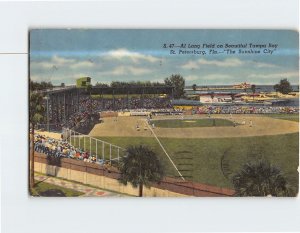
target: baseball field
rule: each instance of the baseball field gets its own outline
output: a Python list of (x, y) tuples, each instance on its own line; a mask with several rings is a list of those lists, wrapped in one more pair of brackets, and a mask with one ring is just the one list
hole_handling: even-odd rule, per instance
[[(170, 176), (180, 177), (185, 179), (218, 186), (232, 188), (228, 174), (232, 174), (240, 168), (242, 164), (248, 161), (260, 158), (268, 159), (272, 164), (280, 167), (291, 182), (298, 182), (299, 148), (299, 136), (298, 115), (289, 115), (285, 116), (281, 115), (239, 115), (213, 115), (209, 116), (205, 115), (181, 116), (154, 116), (148, 125), (146, 117), (122, 117), (104, 118), (102, 123), (96, 125), (88, 135), (124, 148), (130, 145), (137, 145), (142, 144), (147, 145), (153, 149), (160, 157), (165, 167), (166, 174)], [(227, 165), (226, 175), (222, 167), (225, 162)], [(116, 152), (112, 152), (115, 157)], [(92, 144), (93, 151), (95, 146)], [(108, 146), (105, 150), (109, 150)]]

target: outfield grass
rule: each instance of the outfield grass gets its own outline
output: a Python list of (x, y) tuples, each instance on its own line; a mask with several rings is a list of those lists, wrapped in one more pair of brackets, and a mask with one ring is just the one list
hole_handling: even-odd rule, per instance
[[(274, 165), (279, 166), (289, 179), (298, 181), (298, 174), (297, 170), (299, 162), (298, 157), (299, 152), (298, 149), (299, 136), (297, 132), (293, 134), (266, 136), (231, 138), (195, 139), (160, 138), (163, 145), (179, 169), (191, 171), (182, 171), (182, 175), (192, 176), (192, 180), (199, 182), (223, 187), (232, 188), (231, 182), (223, 176), (221, 165), (221, 158), (226, 150), (225, 159), (228, 164), (230, 169), (233, 173), (238, 170), (245, 162), (262, 157), (266, 158)], [(137, 145), (142, 144), (147, 145), (153, 149), (160, 157), (166, 169), (167, 175), (171, 176), (178, 175), (154, 138), (122, 137), (101, 137), (100, 139), (104, 140), (123, 147), (130, 145)]]
[(205, 127), (224, 126), (233, 126), (234, 124), (232, 121), (224, 119), (220, 119), (216, 118), (217, 119), (211, 118), (209, 119), (171, 119), (159, 120), (155, 120), (151, 121), (151, 125), (153, 122), (155, 125), (155, 127), (168, 128), (179, 128), (198, 127)]
[(299, 114), (266, 114), (265, 116), (274, 118), (278, 119), (287, 120), (298, 122), (299, 122)]
[(76, 197), (84, 194), (84, 193), (74, 190), (51, 184), (44, 182), (34, 181), (37, 183), (32, 191), (32, 195), (35, 196), (46, 196), (45, 192), (54, 191), (52, 190), (58, 191), (67, 197)]

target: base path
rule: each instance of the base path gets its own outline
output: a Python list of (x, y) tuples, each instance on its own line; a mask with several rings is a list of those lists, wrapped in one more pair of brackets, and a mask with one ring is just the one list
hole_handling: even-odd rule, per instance
[(49, 176), (37, 174), (35, 174), (35, 180), (40, 181), (38, 182), (43, 182), (51, 184), (78, 191), (84, 193), (84, 195), (79, 196), (82, 197), (116, 197), (127, 196), (125, 195), (119, 194), (96, 188), (94, 188), (80, 184), (69, 181), (64, 180)]
[[(177, 138), (213, 138), (236, 137), (242, 137), (286, 134), (299, 132), (299, 123), (291, 121), (272, 118), (267, 116), (250, 114), (238, 114), (230, 116), (229, 114), (223, 115), (215, 114), (210, 116), (213, 118), (220, 118), (230, 120), (240, 124), (235, 127), (231, 126), (221, 127), (202, 127), (180, 128), (163, 128), (155, 127), (153, 130), (158, 137)], [(118, 117), (117, 121), (113, 118), (104, 118), (104, 122), (96, 125), (89, 134), (90, 136), (117, 137), (153, 137), (151, 130), (146, 126), (145, 117)], [(184, 116), (184, 120), (203, 119), (207, 119), (207, 115), (195, 115), (191, 116)], [(182, 116), (157, 116), (152, 120), (167, 119), (182, 119)], [(241, 125), (242, 121), (246, 123), (245, 125)], [(250, 121), (252, 121), (252, 125), (250, 128)], [(139, 126), (139, 130), (137, 130), (137, 125)]]
[(181, 179), (185, 180), (183, 176), (180, 171), (179, 171), (177, 167), (167, 152), (164, 147), (161, 143), (160, 141), (151, 127), (148, 125), (149, 130), (150, 130), (157, 141), (167, 157), (177, 172), (181, 178)]

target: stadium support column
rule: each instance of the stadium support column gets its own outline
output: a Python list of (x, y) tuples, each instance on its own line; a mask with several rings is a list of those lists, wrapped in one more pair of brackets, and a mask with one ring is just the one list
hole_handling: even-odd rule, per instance
[(63, 99), (62, 101), (63, 97), (61, 93), (59, 96), (59, 104), (60, 108), (59, 106), (60, 112), (60, 121), (62, 124), (63, 118), (63, 110), (62, 105)]
[(50, 95), (50, 99), (51, 111), (51, 118), (52, 122), (54, 118), (54, 106), (53, 101), (54, 103), (53, 99), (53, 95)]
[(66, 124), (66, 94), (64, 91), (63, 97), (64, 111), (64, 121)]
[(47, 131), (49, 132), (50, 131), (49, 124), (49, 96), (46, 96), (47, 104)]
[(114, 89), (113, 91), (113, 110), (117, 110), (115, 108), (115, 100)]
[(127, 109), (129, 109), (129, 93), (127, 89)]
[(66, 106), (67, 109), (66, 114), (68, 120), (70, 113), (70, 96), (71, 92), (68, 92), (66, 104), (67, 108)]
[(144, 108), (144, 89), (143, 87), (141, 94), (141, 108)]
[(68, 119), (70, 115), (71, 103), (70, 105), (71, 101), (71, 90), (68, 94), (67, 103), (67, 117)]
[(71, 113), (72, 115), (75, 111), (74, 112), (75, 107), (74, 100), (74, 92), (72, 92), (71, 101)]
[(79, 112), (79, 89), (77, 89), (77, 112)]
[(56, 122), (59, 123), (60, 123), (60, 116), (59, 113), (60, 115), (59, 106), (59, 94), (56, 94)]
[(61, 121), (60, 119), (61, 123), (63, 122), (63, 117), (64, 119), (63, 114), (63, 96), (64, 95), (60, 94), (60, 113), (61, 111), (60, 117)]
[(47, 131), (49, 132), (50, 131), (49, 126), (49, 95), (47, 95), (43, 98), (46, 100), (46, 111), (47, 117), (46, 115), (47, 119)]

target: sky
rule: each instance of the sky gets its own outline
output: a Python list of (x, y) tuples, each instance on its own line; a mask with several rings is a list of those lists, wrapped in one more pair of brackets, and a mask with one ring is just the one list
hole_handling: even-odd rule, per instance
[[(56, 85), (63, 83), (70, 85), (74, 84), (77, 78), (88, 76), (92, 78), (92, 85), (97, 82), (106, 83), (113, 81), (156, 81), (161, 82), (172, 74), (180, 74), (186, 79), (186, 85), (229, 85), (244, 82), (259, 85), (273, 85), (277, 83), (283, 78), (287, 78), (291, 84), (298, 85), (299, 79), (298, 32), (285, 30), (173, 30), (162, 29), (160, 30), (114, 29), (35, 29), (30, 31), (30, 78), (35, 81), (50, 81)], [(250, 50), (249, 45), (266, 45), (266, 48), (252, 48), (252, 50), (260, 50), (260, 54), (252, 54), (238, 53), (239, 48), (231, 48), (237, 52), (229, 55), (224, 51), (226, 44), (232, 45), (247, 44), (246, 50)], [(193, 51), (194, 49), (188, 47), (201, 45), (196, 50), (201, 54), (184, 54), (184, 51)], [(203, 44), (215, 44), (214, 48), (203, 48)], [(186, 48), (170, 47), (170, 43), (178, 46), (185, 44)], [(277, 44), (277, 48), (269, 47), (269, 43)], [(210, 49), (216, 50), (217, 54), (210, 54)], [(171, 48), (177, 54), (170, 54)], [(216, 48), (220, 44), (224, 48)], [(264, 54), (264, 49), (269, 52)], [(271, 55), (268, 50), (273, 51)]]

